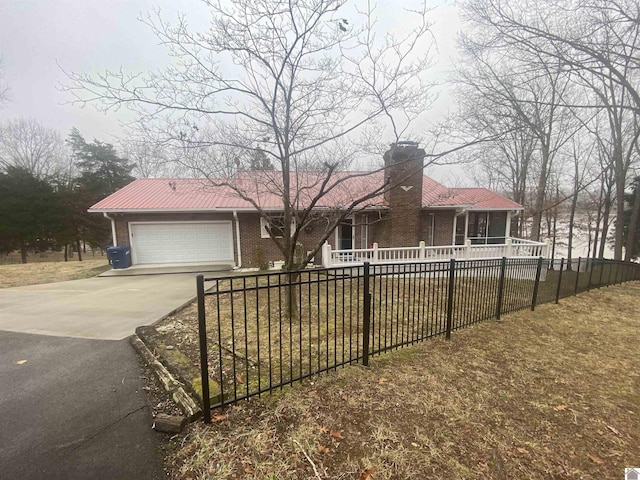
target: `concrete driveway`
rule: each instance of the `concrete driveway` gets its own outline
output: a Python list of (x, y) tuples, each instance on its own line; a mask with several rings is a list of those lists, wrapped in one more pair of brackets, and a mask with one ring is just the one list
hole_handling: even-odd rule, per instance
[(196, 273), (182, 274), (101, 277), (32, 286), (0, 289), (0, 330), (58, 336), (97, 339), (119, 340), (131, 335), (137, 326), (150, 324), (191, 300), (196, 294)]

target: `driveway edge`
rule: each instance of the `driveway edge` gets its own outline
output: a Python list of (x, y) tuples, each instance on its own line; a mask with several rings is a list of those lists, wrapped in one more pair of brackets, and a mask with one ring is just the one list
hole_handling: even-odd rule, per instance
[(140, 356), (161, 382), (165, 389), (183, 412), (189, 421), (193, 422), (202, 416), (202, 410), (198, 403), (186, 392), (183, 386), (153, 354), (147, 346), (137, 334), (133, 334), (129, 339), (131, 344)]

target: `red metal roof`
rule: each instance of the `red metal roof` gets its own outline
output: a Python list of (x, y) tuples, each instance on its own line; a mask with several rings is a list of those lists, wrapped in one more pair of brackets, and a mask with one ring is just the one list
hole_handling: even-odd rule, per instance
[[(232, 210), (255, 210), (255, 206), (227, 185), (215, 185), (215, 180), (170, 178), (144, 178), (136, 180), (92, 206), (89, 211), (96, 212)], [(351, 204), (377, 188), (381, 188), (384, 180), (383, 172), (340, 172), (333, 174), (330, 184), (324, 185), (325, 173), (304, 172), (291, 177), (291, 189), (298, 197), (292, 199), (292, 204), (302, 208), (307, 208), (322, 189), (326, 192), (317, 204), (316, 208), (340, 208)], [(422, 201), (422, 207), (465, 207), (475, 209), (523, 209), (520, 205), (498, 194), (483, 188), (448, 188), (424, 175)], [(282, 201), (277, 187), (283, 183), (279, 171), (263, 171), (239, 176), (235, 180), (246, 197), (252, 199), (264, 210), (282, 210)], [(381, 193), (358, 205), (376, 208), (388, 206)]]
[(476, 210), (492, 209), (519, 210), (524, 209), (521, 205), (514, 201), (485, 188), (478, 187), (474, 188), (454, 188), (450, 189), (454, 194), (455, 200), (461, 203), (471, 205)]

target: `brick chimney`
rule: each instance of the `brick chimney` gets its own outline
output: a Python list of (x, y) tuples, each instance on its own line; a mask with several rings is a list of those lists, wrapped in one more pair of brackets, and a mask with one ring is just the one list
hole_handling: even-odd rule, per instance
[(391, 219), (390, 234), (394, 246), (413, 246), (418, 244), (421, 230), (420, 215), (422, 203), (423, 163), (426, 154), (424, 149), (419, 148), (416, 142), (405, 141), (390, 145), (390, 149), (383, 156), (385, 164), (385, 178), (393, 188), (384, 193), (391, 210)]

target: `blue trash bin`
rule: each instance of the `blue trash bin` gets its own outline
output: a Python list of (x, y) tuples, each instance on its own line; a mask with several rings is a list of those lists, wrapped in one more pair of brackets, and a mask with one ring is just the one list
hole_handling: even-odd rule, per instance
[(130, 246), (116, 246), (107, 248), (107, 254), (111, 264), (114, 269), (123, 269), (127, 268), (131, 266), (131, 253)]

